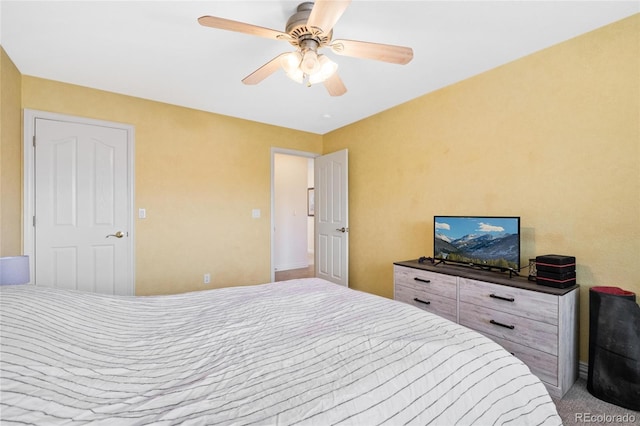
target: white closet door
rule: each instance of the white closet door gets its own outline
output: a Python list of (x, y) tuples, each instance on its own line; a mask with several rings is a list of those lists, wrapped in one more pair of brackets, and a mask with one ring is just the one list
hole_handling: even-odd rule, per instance
[(129, 176), (128, 137), (126, 130), (117, 128), (37, 118), (35, 126), (35, 285), (72, 289), (102, 293), (128, 295), (133, 294), (133, 284), (129, 273), (131, 252), (129, 218), (131, 209)]

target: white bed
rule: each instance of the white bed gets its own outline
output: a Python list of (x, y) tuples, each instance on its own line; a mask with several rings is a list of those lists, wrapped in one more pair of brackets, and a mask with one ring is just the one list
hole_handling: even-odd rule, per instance
[(482, 335), (411, 306), (316, 279), (309, 279), (155, 297), (118, 297), (26, 286), (5, 286), (0, 289), (1, 335), (0, 419), (3, 424), (117, 424), (197, 424), (268, 425), (272, 424), (433, 425), (475, 424), (558, 425), (562, 422), (545, 388), (522, 362)]

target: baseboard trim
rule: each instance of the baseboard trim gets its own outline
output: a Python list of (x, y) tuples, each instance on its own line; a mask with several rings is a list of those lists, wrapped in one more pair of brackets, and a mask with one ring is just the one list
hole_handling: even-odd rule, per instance
[(579, 378), (581, 378), (585, 380), (587, 380), (588, 374), (588, 363), (582, 362), (583, 361), (579, 361)]

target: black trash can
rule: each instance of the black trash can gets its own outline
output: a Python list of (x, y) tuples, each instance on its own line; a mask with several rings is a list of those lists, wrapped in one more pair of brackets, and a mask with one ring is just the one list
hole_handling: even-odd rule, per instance
[(634, 410), (640, 410), (640, 307), (635, 303), (636, 298), (634, 293), (615, 287), (592, 287), (589, 292), (590, 311), (589, 316), (589, 358), (587, 388), (590, 393), (597, 398), (616, 405)]

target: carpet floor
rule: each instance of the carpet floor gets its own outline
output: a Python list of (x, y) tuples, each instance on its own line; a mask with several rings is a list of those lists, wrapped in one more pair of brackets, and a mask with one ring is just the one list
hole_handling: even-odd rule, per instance
[(565, 426), (581, 424), (588, 424), (592, 426), (607, 425), (640, 425), (640, 412), (631, 410), (608, 403), (595, 397), (588, 392), (585, 379), (580, 378), (564, 396), (562, 399), (553, 399), (556, 406)]

